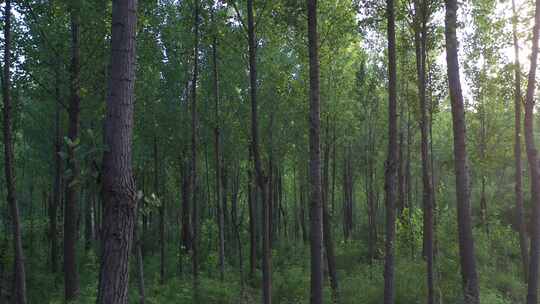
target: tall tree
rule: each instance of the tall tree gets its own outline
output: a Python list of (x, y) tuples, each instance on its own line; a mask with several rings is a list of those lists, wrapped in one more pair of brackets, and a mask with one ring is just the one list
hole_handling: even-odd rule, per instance
[(540, 21), (540, 0), (535, 0), (535, 15), (532, 42), (531, 61), (525, 100), (525, 106), (524, 129), (526, 151), (529, 164), (531, 200), (532, 210), (530, 254), (528, 278), (527, 304), (536, 304), (538, 301), (538, 281), (540, 246), (540, 180), (537, 151), (534, 138), (534, 112), (536, 80), (536, 73), (539, 45), (538, 45)]
[(262, 163), (259, 148), (258, 114), (257, 95), (257, 67), (256, 62), (257, 50), (257, 46), (255, 34), (254, 7), (253, 0), (247, 0), (247, 6), (248, 22), (247, 26), (248, 38), (249, 68), (250, 87), (251, 109), (251, 142), (255, 171), (255, 179), (258, 186), (262, 204), (262, 241), (263, 253), (262, 262), (263, 284), (263, 303), (268, 304), (272, 303), (271, 266), (270, 229), (270, 210), (269, 201), (267, 195), (268, 191), (267, 186), (267, 178), (264, 173), (262, 167)]
[(387, 0), (387, 6), (386, 10), (387, 16), (388, 59), (388, 117), (389, 121), (388, 134), (388, 151), (385, 172), (386, 212), (386, 228), (385, 251), (384, 276), (384, 304), (393, 304), (395, 300), (394, 271), (394, 251), (395, 229), (395, 209), (397, 198), (397, 181), (398, 149), (398, 144), (397, 139), (398, 135), (397, 120), (397, 103), (396, 98), (397, 94), (396, 81), (397, 77), (396, 56), (395, 25), (395, 15), (394, 0)]
[(13, 105), (11, 95), (11, 69), (12, 65), (11, 40), (11, 0), (5, 0), (4, 30), (4, 62), (2, 82), (3, 111), (4, 161), (5, 179), (7, 191), (7, 202), (9, 206), (11, 217), (14, 252), (15, 256), (14, 263), (14, 303), (21, 304), (27, 303), (26, 292), (26, 277), (22, 238), (21, 225), (18, 205), (17, 200), (15, 180), (14, 155), (13, 130)]
[(427, 72), (426, 68), (427, 44), (427, 25), (429, 9), (427, 0), (416, 0), (414, 3), (415, 14), (414, 31), (414, 41), (416, 53), (417, 83), (419, 97), (421, 142), (420, 146), (422, 163), (423, 199), (423, 223), (424, 245), (424, 254), (427, 265), (427, 280), (428, 294), (427, 303), (430, 304), (434, 303), (434, 270), (433, 263), (434, 259), (433, 240), (433, 208), (434, 204), (433, 189), (431, 174), (431, 165), (429, 151), (429, 125), (428, 108), (426, 90), (426, 80)]
[[(215, 166), (216, 170), (216, 205), (218, 213), (218, 218), (219, 242), (218, 246), (219, 254), (219, 261), (220, 281), (224, 280), (225, 253), (224, 218), (224, 211), (222, 207), (220, 198), (222, 190), (221, 179), (221, 161), (220, 140), (219, 107), (219, 86), (217, 52), (217, 34), (214, 34), (212, 45), (213, 76), (213, 87), (215, 102), (215, 123), (216, 123), (214, 131), (215, 139), (215, 154), (216, 162)], [(226, 196), (226, 193), (222, 194)]]
[(199, 246), (198, 241), (199, 209), (197, 199), (198, 190), (197, 167), (198, 126), (197, 107), (197, 92), (199, 48), (199, 13), (200, 7), (199, 0), (194, 0), (194, 51), (193, 58), (194, 62), (193, 71), (192, 89), (191, 118), (191, 175), (190, 179), (191, 183), (192, 220), (192, 267), (194, 291), (194, 295), (197, 300), (198, 290)]
[(310, 303), (315, 304), (319, 304), (323, 302), (322, 296), (323, 286), (323, 212), (322, 203), (321, 180), (320, 131), (320, 85), (318, 45), (317, 20), (317, 0), (307, 0), (308, 30), (309, 64), (309, 76), (310, 90), (309, 94), (310, 102), (309, 125), (309, 142), (310, 160), (309, 168), (310, 190), (310, 223), (311, 255), (311, 290)]
[(76, 153), (79, 142), (80, 116), (80, 17), (80, 1), (73, 1), (70, 8), (71, 28), (71, 80), (70, 85), (71, 97), (68, 112), (68, 140), (67, 144), (68, 160), (68, 170), (71, 172), (66, 182), (66, 195), (64, 219), (64, 271), (65, 299), (67, 302), (77, 300), (79, 293), (79, 279), (76, 258), (78, 233), (79, 209), (80, 183), (80, 165), (78, 161)]
[(103, 215), (101, 261), (97, 300), (97, 304), (126, 304), (128, 300), (129, 264), (137, 206), (136, 193), (136, 187), (132, 172), (132, 142), (136, 54), (137, 0), (118, 0), (113, 2), (112, 13), (112, 23), (109, 92), (107, 100), (107, 112), (105, 122), (105, 143), (107, 147), (103, 157), (103, 176), (102, 185), (104, 211)]
[(459, 246), (462, 280), (465, 304), (478, 304), (480, 300), (475, 258), (474, 253), (474, 241), (472, 231), (472, 226), (470, 204), (469, 181), (468, 163), (466, 147), (466, 137), (465, 112), (459, 73), (458, 48), (458, 41), (456, 36), (457, 20), (457, 13), (458, 5), (457, 0), (446, 0), (445, 34), (446, 40), (446, 52), (448, 80), (452, 112), (454, 143), (454, 158), (456, 185), (458, 233), (459, 235)]
[(514, 103), (515, 126), (514, 129), (514, 151), (515, 173), (515, 193), (516, 215), (516, 220), (519, 232), (519, 239), (523, 270), (524, 279), (527, 281), (528, 271), (528, 245), (526, 223), (524, 217), (522, 182), (521, 137), (521, 104), (522, 100), (521, 85), (521, 73), (519, 57), (519, 47), (517, 33), (517, 15), (515, 3), (515, 0), (512, 0), (513, 19), (512, 24), (514, 51), (514, 65), (515, 80)]

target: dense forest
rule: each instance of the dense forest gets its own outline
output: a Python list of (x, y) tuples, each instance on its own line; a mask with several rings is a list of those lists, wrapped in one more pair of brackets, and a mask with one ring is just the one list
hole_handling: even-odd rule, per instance
[(538, 303), (540, 259), (540, 163), (536, 146), (540, 140), (540, 115), (535, 107), (540, 23), (540, 0), (111, 0), (1, 0), (0, 45), (2, 113), (0, 199), (0, 303), (96, 303), (100, 304), (155, 303), (244, 303), (483, 304)]

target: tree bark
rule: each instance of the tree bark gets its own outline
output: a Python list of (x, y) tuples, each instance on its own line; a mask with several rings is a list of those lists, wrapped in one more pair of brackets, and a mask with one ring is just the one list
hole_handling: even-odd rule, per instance
[[(257, 249), (256, 226), (257, 214), (255, 206), (256, 200), (256, 191), (254, 186), (252, 170), (248, 166), (247, 173), (247, 185), (248, 193), (249, 215), (249, 223), (250, 245), (250, 281), (254, 283), (255, 275), (257, 259)], [(250, 148), (249, 158), (251, 163), (252, 159), (252, 154)]]
[(323, 197), (322, 195), (323, 205), (323, 237), (326, 255), (328, 270), (333, 301), (335, 303), (339, 303), (339, 296), (338, 281), (336, 267), (334, 244), (332, 233), (331, 218), (329, 211), (329, 198), (330, 184), (329, 180), (330, 162), (330, 145), (329, 122), (327, 118), (326, 125), (326, 141), (323, 159), (324, 159), (322, 185), (323, 185), (322, 189)]
[(191, 200), (192, 206), (192, 265), (194, 299), (198, 300), (198, 294), (199, 280), (198, 276), (199, 266), (199, 246), (198, 242), (199, 220), (198, 192), (197, 162), (198, 132), (197, 101), (197, 93), (199, 49), (199, 13), (200, 7), (199, 0), (195, 0), (194, 15), (194, 64), (192, 86), (191, 123), (191, 184), (192, 198)]
[(395, 207), (397, 199), (397, 182), (398, 148), (397, 137), (398, 133), (397, 126), (396, 80), (397, 76), (396, 67), (395, 25), (394, 6), (394, 0), (387, 0), (387, 12), (388, 24), (387, 28), (388, 44), (388, 92), (389, 96), (388, 107), (389, 122), (388, 133), (388, 153), (385, 171), (386, 212), (386, 228), (385, 251), (384, 274), (384, 304), (393, 304), (395, 300), (394, 271), (394, 252), (395, 230)]
[(79, 278), (77, 266), (77, 243), (78, 229), (79, 207), (80, 183), (81, 181), (79, 160), (77, 158), (76, 152), (79, 145), (80, 113), (80, 7), (81, 3), (75, 0), (70, 8), (72, 41), (71, 76), (70, 91), (71, 89), (71, 98), (68, 111), (69, 117), (68, 134), (69, 142), (67, 143), (68, 161), (68, 168), (71, 173), (67, 179), (66, 184), (66, 195), (64, 219), (64, 270), (65, 298), (66, 302), (75, 301), (79, 298)]
[(465, 111), (460, 81), (459, 71), (458, 50), (458, 43), (456, 35), (457, 11), (458, 7), (457, 0), (446, 0), (446, 10), (445, 27), (448, 79), (452, 111), (454, 142), (454, 161), (455, 165), (458, 227), (461, 270), (465, 304), (478, 304), (480, 301), (478, 282), (474, 252), (474, 243), (472, 229), (470, 203), (468, 167), (467, 161), (466, 140)]
[(251, 142), (254, 161), (256, 180), (260, 193), (262, 204), (262, 214), (263, 221), (262, 225), (263, 245), (262, 269), (263, 277), (263, 304), (268, 304), (272, 303), (271, 265), (270, 232), (270, 217), (267, 193), (267, 179), (263, 172), (261, 159), (259, 149), (257, 91), (257, 80), (256, 57), (257, 44), (256, 43), (255, 32), (253, 0), (247, 0), (248, 27), (248, 41), (249, 63), (250, 88), (251, 106)]
[(519, 232), (519, 239), (523, 268), (523, 274), (525, 282), (527, 281), (528, 271), (528, 245), (526, 224), (524, 216), (522, 180), (521, 142), (521, 104), (522, 100), (521, 85), (521, 74), (519, 58), (519, 48), (517, 34), (517, 14), (515, 4), (515, 0), (512, 0), (513, 20), (512, 28), (513, 30), (513, 38), (515, 58), (514, 64), (515, 80), (514, 105), (515, 117), (514, 149), (515, 167), (515, 186), (516, 220)]
[(532, 212), (530, 253), (528, 279), (527, 304), (536, 304), (538, 301), (538, 280), (540, 245), (540, 181), (537, 151), (534, 138), (534, 113), (536, 78), (536, 73), (538, 54), (538, 45), (540, 21), (540, 0), (535, 0), (535, 21), (533, 31), (531, 59), (525, 102), (524, 131), (527, 157), (529, 163), (531, 200)]
[(218, 224), (219, 242), (218, 246), (220, 279), (222, 281), (224, 280), (225, 252), (224, 221), (224, 214), (220, 198), (222, 189), (221, 184), (221, 160), (220, 139), (219, 116), (219, 86), (217, 54), (217, 39), (214, 35), (212, 46), (213, 72), (213, 87), (215, 102), (215, 117), (216, 125), (214, 130), (215, 140), (215, 153), (216, 183), (216, 205), (218, 213)]
[(309, 64), (310, 96), (309, 130), (310, 170), (310, 236), (311, 244), (310, 248), (311, 256), (311, 293), (310, 302), (313, 304), (320, 304), (323, 300), (323, 210), (322, 204), (321, 181), (320, 130), (320, 89), (319, 84), (320, 80), (319, 69), (318, 41), (317, 24), (317, 0), (307, 0), (308, 30)]
[(424, 256), (426, 260), (427, 268), (427, 285), (428, 289), (427, 300), (428, 304), (434, 304), (434, 274), (433, 233), (433, 194), (430, 163), (429, 146), (429, 125), (428, 108), (426, 94), (426, 61), (427, 51), (426, 47), (427, 35), (427, 17), (428, 8), (425, 0), (418, 0), (414, 2), (415, 10), (415, 25), (414, 23), (417, 76), (417, 83), (419, 95), (420, 117), (421, 144), (420, 144), (422, 163), (423, 199), (423, 216)]
[(111, 59), (110, 89), (107, 101), (107, 113), (105, 123), (105, 142), (108, 148), (103, 157), (103, 203), (104, 207), (103, 222), (101, 262), (97, 300), (97, 304), (126, 304), (128, 300), (129, 264), (129, 258), (131, 251), (136, 212), (136, 187), (132, 172), (132, 143), (135, 75), (136, 58), (135, 54), (136, 46), (137, 0), (113, 1), (112, 14)]
[(4, 167), (7, 192), (7, 201), (11, 215), (14, 251), (15, 256), (14, 263), (14, 293), (15, 303), (19, 304), (23, 304), (27, 303), (26, 292), (26, 277), (24, 256), (22, 242), (22, 236), (19, 210), (17, 202), (15, 180), (13, 126), (13, 107), (11, 95), (11, 74), (10, 70), (11, 66), (11, 0), (5, 0), (4, 46), (4, 66), (3, 71), (2, 94), (4, 106), (3, 111), (4, 159), (5, 165)]

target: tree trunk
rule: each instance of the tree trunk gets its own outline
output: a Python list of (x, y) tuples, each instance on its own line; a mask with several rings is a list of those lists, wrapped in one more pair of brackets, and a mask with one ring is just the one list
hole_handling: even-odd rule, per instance
[(55, 97), (56, 101), (55, 118), (55, 128), (54, 151), (55, 176), (54, 176), (52, 197), (50, 201), (49, 212), (49, 226), (50, 248), (50, 254), (51, 272), (56, 273), (58, 269), (58, 238), (57, 215), (57, 209), (61, 202), (61, 189), (63, 170), (63, 161), (61, 156), (62, 138), (61, 108), (60, 99), (59, 76), (58, 67), (55, 70)]
[[(247, 175), (247, 181), (249, 212), (249, 223), (250, 245), (250, 279), (253, 284), (255, 277), (256, 266), (257, 261), (257, 249), (256, 226), (257, 212), (254, 204), (256, 203), (256, 190), (254, 189), (252, 171), (248, 166)], [(250, 148), (249, 158), (251, 163), (252, 157), (251, 150)]]
[(388, 71), (389, 75), (388, 90), (389, 94), (388, 111), (389, 119), (388, 136), (388, 153), (385, 171), (386, 213), (386, 228), (385, 251), (384, 274), (384, 304), (393, 304), (395, 300), (394, 271), (394, 251), (395, 229), (395, 208), (397, 197), (397, 182), (398, 148), (397, 137), (398, 133), (397, 126), (396, 80), (397, 76), (396, 69), (395, 25), (394, 4), (394, 0), (387, 0), (387, 12), (388, 24), (387, 28), (388, 42)]
[(189, 252), (191, 249), (191, 241), (192, 237), (191, 224), (191, 213), (190, 194), (191, 188), (190, 173), (190, 166), (188, 161), (184, 159), (183, 161), (182, 176), (182, 211), (181, 215), (182, 229), (182, 244), (184, 251)]
[(330, 283), (332, 290), (333, 303), (339, 303), (339, 298), (338, 282), (337, 275), (335, 257), (333, 238), (332, 234), (331, 217), (329, 213), (329, 197), (330, 185), (329, 181), (330, 161), (330, 145), (329, 122), (327, 118), (326, 125), (326, 142), (324, 152), (324, 157), (322, 190), (323, 196), (322, 195), (323, 205), (323, 237), (327, 261)]
[(191, 122), (191, 179), (192, 203), (192, 262), (193, 284), (194, 299), (197, 301), (198, 297), (199, 277), (198, 279), (199, 263), (199, 247), (198, 240), (199, 208), (197, 200), (198, 190), (197, 165), (198, 128), (197, 105), (197, 87), (198, 77), (199, 35), (199, 4), (199, 0), (195, 0), (194, 15), (194, 63), (192, 87)]
[(310, 168), (310, 214), (311, 264), (311, 291), (310, 304), (318, 304), (322, 303), (323, 293), (323, 215), (321, 185), (321, 168), (320, 145), (320, 110), (319, 65), (317, 23), (317, 0), (307, 0), (308, 28), (309, 62), (310, 95), (309, 132)]
[(104, 212), (103, 217), (101, 261), (97, 300), (97, 304), (126, 304), (128, 300), (129, 264), (129, 258), (131, 251), (136, 212), (136, 187), (132, 172), (132, 143), (135, 75), (136, 58), (135, 54), (136, 46), (137, 0), (126, 0), (124, 1), (114, 1), (112, 11), (111, 60), (110, 89), (107, 101), (107, 113), (105, 123), (105, 142), (108, 148), (103, 157), (103, 200)]
[(514, 97), (515, 125), (514, 146), (515, 168), (516, 221), (519, 232), (519, 236), (520, 250), (522, 259), (524, 280), (527, 281), (528, 271), (528, 253), (527, 232), (526, 223), (524, 217), (522, 182), (521, 140), (521, 104), (522, 100), (521, 89), (521, 74), (519, 58), (519, 48), (517, 34), (517, 14), (515, 6), (515, 0), (512, 1), (513, 19), (513, 38), (515, 57), (515, 88)]
[(417, 75), (417, 83), (419, 95), (420, 119), (421, 141), (420, 147), (421, 151), (422, 165), (423, 197), (423, 217), (424, 255), (427, 265), (427, 283), (428, 291), (427, 304), (434, 304), (434, 297), (433, 234), (433, 192), (432, 185), (429, 150), (429, 132), (428, 127), (429, 123), (426, 93), (426, 72), (425, 65), (427, 53), (426, 44), (427, 38), (426, 15), (428, 10), (426, 2), (417, 0), (415, 3), (415, 23), (414, 25)]
[(531, 61), (526, 94), (525, 105), (524, 130), (527, 157), (529, 161), (531, 201), (532, 210), (530, 256), (529, 264), (528, 283), (527, 304), (536, 304), (538, 301), (538, 281), (540, 242), (540, 181), (537, 152), (534, 139), (534, 113), (536, 78), (536, 73), (538, 53), (538, 45), (540, 21), (540, 0), (535, 0), (535, 21), (533, 31)]
[(154, 192), (155, 198), (159, 200), (160, 203), (158, 208), (159, 214), (159, 235), (160, 257), (160, 262), (159, 281), (161, 285), (165, 284), (165, 232), (165, 201), (160, 190), (160, 183), (159, 179), (160, 173), (159, 161), (158, 146), (158, 140), (156, 135), (154, 135), (153, 147), (154, 161)]
[(448, 78), (452, 112), (454, 140), (454, 157), (456, 181), (456, 187), (458, 222), (459, 244), (460, 258), (464, 297), (465, 303), (470, 304), (478, 304), (480, 300), (475, 258), (474, 253), (474, 243), (472, 230), (469, 189), (469, 182), (466, 145), (465, 111), (464, 106), (459, 73), (458, 48), (458, 43), (456, 35), (457, 11), (458, 7), (457, 0), (446, 0), (446, 11), (445, 28), (447, 60)]
[(26, 297), (26, 279), (25, 266), (22, 242), (22, 236), (20, 218), (16, 195), (15, 182), (14, 153), (14, 147), (12, 129), (13, 128), (12, 121), (13, 119), (12, 114), (13, 106), (11, 96), (11, 75), (10, 71), (11, 65), (11, 0), (6, 0), (5, 5), (4, 48), (3, 90), (2, 94), (4, 106), (3, 111), (4, 159), (5, 165), (4, 167), (7, 192), (7, 202), (10, 208), (12, 227), (14, 251), (15, 256), (14, 263), (14, 293), (15, 303), (20, 304), (24, 304), (27, 302)]
[(80, 6), (80, 2), (75, 1), (70, 8), (71, 20), (72, 47), (71, 70), (71, 98), (68, 111), (69, 116), (68, 135), (69, 140), (67, 144), (68, 160), (68, 168), (71, 172), (66, 182), (66, 195), (64, 221), (64, 270), (65, 300), (68, 302), (77, 300), (79, 296), (79, 279), (77, 265), (77, 245), (80, 185), (81, 180), (80, 171), (80, 165), (76, 153), (77, 146), (79, 146), (80, 110)]
[(253, 0), (247, 0), (248, 27), (248, 40), (249, 62), (250, 89), (251, 105), (251, 140), (256, 178), (256, 182), (260, 191), (262, 206), (262, 215), (263, 221), (262, 225), (263, 245), (262, 269), (263, 277), (263, 304), (268, 304), (272, 303), (271, 265), (270, 232), (270, 217), (267, 193), (267, 180), (263, 172), (261, 159), (259, 151), (258, 125), (257, 86), (256, 53), (257, 44), (255, 37), (255, 32)]
[(220, 198), (222, 189), (221, 184), (221, 161), (220, 140), (219, 117), (219, 86), (217, 54), (217, 39), (214, 35), (212, 46), (213, 72), (214, 79), (213, 80), (213, 86), (215, 102), (215, 117), (216, 125), (214, 130), (215, 138), (215, 157), (216, 165), (215, 163), (216, 173), (216, 205), (218, 213), (219, 246), (219, 262), (220, 280), (224, 281), (225, 251), (224, 222), (224, 214)]

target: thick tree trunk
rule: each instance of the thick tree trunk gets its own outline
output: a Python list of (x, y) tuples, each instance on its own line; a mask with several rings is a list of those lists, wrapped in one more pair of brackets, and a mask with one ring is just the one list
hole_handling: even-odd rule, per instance
[(397, 125), (396, 80), (397, 76), (396, 69), (395, 23), (394, 8), (394, 0), (387, 0), (387, 12), (388, 24), (387, 28), (388, 44), (388, 71), (389, 75), (388, 90), (389, 94), (388, 109), (389, 124), (388, 131), (388, 154), (386, 163), (385, 174), (386, 210), (386, 228), (385, 251), (384, 274), (384, 304), (393, 304), (395, 300), (394, 271), (394, 252), (395, 230), (395, 207), (397, 199), (397, 183), (398, 147), (397, 138), (398, 134)]
[(317, 0), (307, 0), (308, 30), (309, 64), (310, 94), (309, 130), (310, 170), (310, 204), (311, 268), (311, 291), (310, 302), (313, 304), (320, 304), (323, 300), (323, 215), (321, 185), (320, 127), (320, 110), (319, 65), (317, 23)]
[(528, 258), (528, 245), (526, 224), (524, 216), (522, 180), (521, 141), (521, 104), (522, 100), (521, 85), (521, 74), (519, 58), (519, 47), (517, 35), (517, 14), (515, 6), (515, 0), (512, 0), (513, 20), (513, 38), (515, 58), (514, 64), (515, 80), (514, 105), (515, 117), (514, 149), (515, 167), (515, 186), (516, 220), (519, 232), (519, 236), (520, 250), (522, 259), (524, 280), (527, 281), (529, 261)]
[(446, 13), (445, 26), (447, 61), (448, 78), (452, 112), (454, 140), (454, 157), (456, 181), (456, 188), (458, 220), (459, 245), (461, 269), (463, 284), (464, 299), (466, 304), (478, 304), (480, 301), (479, 290), (474, 251), (474, 243), (472, 229), (470, 203), (468, 166), (467, 162), (465, 112), (459, 73), (458, 48), (458, 41), (456, 36), (457, 12), (458, 7), (457, 0), (446, 0)]
[(132, 173), (132, 141), (136, 55), (135, 57), (136, 45), (137, 0), (127, 0), (123, 1), (114, 1), (112, 11), (111, 60), (110, 88), (107, 103), (107, 113), (105, 123), (105, 142), (108, 148), (103, 157), (103, 202), (104, 208), (103, 221), (101, 261), (97, 300), (97, 304), (126, 304), (128, 300), (129, 262), (133, 238), (133, 232), (137, 207), (135, 182)]
[(26, 294), (26, 277), (25, 266), (22, 242), (22, 236), (19, 210), (17, 202), (15, 182), (14, 153), (14, 149), (12, 124), (13, 118), (12, 114), (13, 106), (11, 96), (11, 75), (10, 71), (11, 65), (11, 0), (6, 0), (5, 7), (4, 41), (5, 45), (4, 50), (4, 63), (2, 89), (2, 94), (4, 106), (3, 111), (4, 159), (5, 165), (4, 167), (7, 192), (7, 201), (11, 215), (14, 251), (15, 256), (14, 263), (14, 290), (13, 294), (15, 299), (14, 303), (23, 304), (27, 303)]
[(68, 167), (71, 173), (66, 182), (66, 195), (64, 221), (64, 271), (65, 299), (67, 302), (72, 301), (76, 301), (79, 296), (79, 279), (77, 265), (77, 242), (79, 210), (80, 180), (80, 165), (76, 155), (76, 149), (79, 144), (80, 112), (80, 8), (80, 2), (75, 1), (70, 8), (71, 20), (72, 47), (71, 70), (71, 98), (68, 111), (69, 117), (68, 134), (69, 142), (67, 143), (68, 161)]
[(538, 277), (539, 265), (540, 243), (540, 180), (537, 151), (534, 138), (534, 113), (536, 78), (536, 73), (538, 54), (538, 45), (540, 21), (540, 0), (536, 0), (535, 11), (535, 21), (533, 31), (531, 61), (526, 94), (525, 103), (524, 131), (527, 156), (529, 164), (531, 200), (532, 210), (530, 254), (528, 280), (527, 304), (536, 304), (538, 301)]
[(254, 161), (256, 180), (260, 193), (262, 205), (262, 242), (263, 251), (262, 262), (263, 284), (263, 304), (268, 304), (272, 303), (271, 264), (270, 231), (270, 209), (268, 203), (268, 198), (267, 179), (263, 173), (261, 157), (259, 151), (258, 121), (257, 90), (257, 82), (256, 53), (257, 45), (255, 37), (254, 11), (253, 4), (253, 0), (247, 0), (248, 27), (248, 40), (249, 62), (250, 89), (251, 105), (251, 142)]

